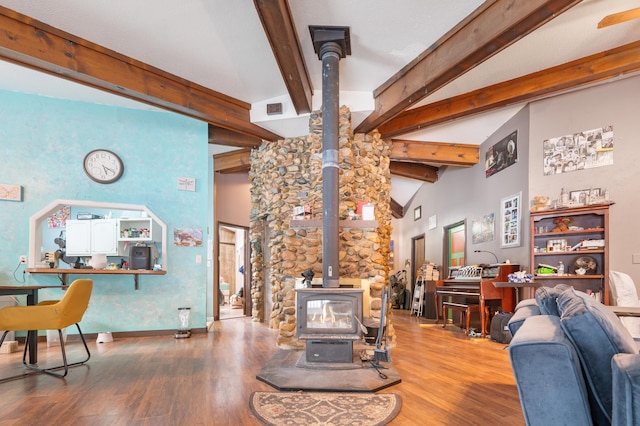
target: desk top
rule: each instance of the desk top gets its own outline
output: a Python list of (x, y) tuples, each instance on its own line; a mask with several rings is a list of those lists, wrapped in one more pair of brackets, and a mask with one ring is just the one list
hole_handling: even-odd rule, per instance
[(64, 288), (61, 286), (52, 286), (44, 285), (16, 286), (10, 286), (0, 285), (0, 291), (7, 290), (36, 290), (48, 288)]
[(498, 288), (505, 288), (510, 287), (514, 288), (533, 287), (539, 287), (545, 284), (538, 282), (493, 282), (494, 286)]
[(166, 270), (125, 270), (117, 269), (113, 270), (105, 269), (73, 269), (51, 268), (27, 268), (26, 271), (33, 274), (104, 274), (127, 275), (166, 275)]
[(606, 306), (613, 311), (616, 315), (621, 316), (640, 317), (640, 307), (635, 307), (615, 306)]

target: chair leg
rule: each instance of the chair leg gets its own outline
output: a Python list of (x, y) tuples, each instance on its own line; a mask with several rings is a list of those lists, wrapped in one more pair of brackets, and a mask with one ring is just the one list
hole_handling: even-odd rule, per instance
[[(3, 383), (12, 380), (25, 377), (29, 375), (28, 373), (23, 373), (17, 375), (1, 378), (0, 379), (0, 383)], [(10, 330), (8, 330), (3, 333), (2, 337), (0, 337), (0, 346), (2, 345), (9, 331)]]
[[(66, 376), (68, 372), (68, 368), (74, 366), (86, 363), (90, 358), (91, 355), (85, 339), (78, 323), (75, 323), (87, 355), (86, 359), (76, 362), (68, 364), (67, 361), (65, 346), (62, 331), (58, 330), (60, 340), (60, 344), (63, 362), (63, 365), (45, 369), (38, 368), (27, 363), (26, 357), (28, 350), (28, 335), (27, 338), (27, 342), (25, 345), (25, 351), (23, 355), (23, 363), (27, 368), (47, 374), (62, 378)], [(55, 370), (64, 369), (64, 373), (56, 373)]]

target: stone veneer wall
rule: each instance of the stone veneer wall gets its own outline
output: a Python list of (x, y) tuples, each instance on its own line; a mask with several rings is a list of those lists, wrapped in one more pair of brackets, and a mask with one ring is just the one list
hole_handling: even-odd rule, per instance
[[(302, 343), (296, 340), (295, 278), (301, 278), (302, 271), (312, 269), (319, 278), (322, 274), (322, 226), (290, 228), (293, 207), (309, 202), (314, 202), (314, 219), (322, 219), (322, 124), (321, 113), (315, 112), (310, 115), (310, 133), (306, 136), (265, 143), (252, 152), (250, 173), (252, 205), (250, 232), (252, 248), (252, 271), (251, 284), (252, 316), (254, 321), (267, 320), (271, 328), (279, 329), (278, 347), (299, 348)], [(353, 135), (350, 110), (342, 106), (339, 119), (339, 146), (340, 174), (339, 182), (340, 218), (346, 218), (349, 207), (355, 211), (359, 200), (375, 204), (375, 218), (380, 226), (376, 229), (340, 228), (340, 277), (371, 279), (370, 287), (372, 316), (379, 316), (381, 293), (388, 282), (391, 229), (389, 153), (391, 145), (382, 140), (378, 132)], [(265, 271), (270, 268), (271, 295), (266, 295), (264, 291)], [(264, 297), (273, 297), (273, 310), (269, 313), (263, 313)], [(270, 264), (265, 266), (263, 241), (269, 241)], [(389, 337), (393, 340), (393, 330), (390, 326)]]

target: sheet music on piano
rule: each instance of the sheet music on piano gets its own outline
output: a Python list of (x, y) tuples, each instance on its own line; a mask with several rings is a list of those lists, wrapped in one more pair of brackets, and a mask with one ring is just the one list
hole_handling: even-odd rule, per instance
[(469, 280), (478, 281), (482, 276), (482, 268), (478, 266), (453, 266), (449, 268), (449, 275), (448, 279), (465, 280)]
[(449, 266), (449, 275), (446, 280), (456, 279), (454, 280), (467, 280), (476, 281), (482, 279), (488, 279), (497, 277), (500, 273), (501, 264), (480, 264), (482, 265), (459, 266)]

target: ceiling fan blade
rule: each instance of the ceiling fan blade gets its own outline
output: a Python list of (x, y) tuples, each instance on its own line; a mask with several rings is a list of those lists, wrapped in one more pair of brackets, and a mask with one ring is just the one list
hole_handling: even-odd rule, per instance
[(640, 18), (640, 8), (635, 8), (629, 10), (612, 14), (605, 17), (598, 23), (597, 28), (601, 28), (638, 18)]

